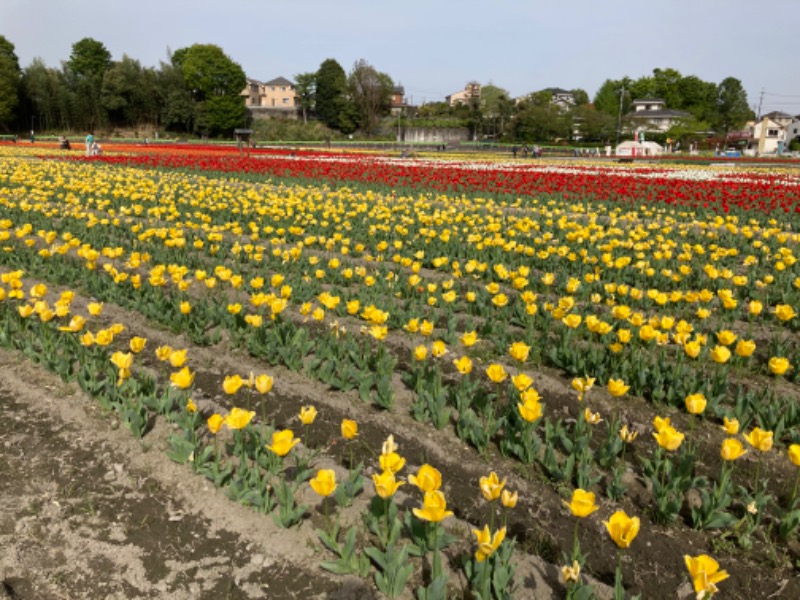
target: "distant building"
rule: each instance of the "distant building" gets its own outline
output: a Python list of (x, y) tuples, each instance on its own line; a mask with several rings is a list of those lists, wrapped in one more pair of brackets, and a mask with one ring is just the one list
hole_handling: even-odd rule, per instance
[(560, 88), (545, 88), (542, 92), (549, 92), (551, 95), (551, 103), (557, 106), (562, 110), (566, 110), (575, 106), (576, 102), (573, 92)]
[(465, 89), (447, 96), (446, 101), (449, 106), (455, 106), (459, 104), (469, 104), (474, 101), (479, 101), (481, 97), (481, 85), (478, 83), (473, 81), (466, 84)]
[(401, 85), (395, 85), (393, 88), (390, 107), (391, 115), (403, 114), (407, 106), (405, 99), (404, 87)]
[(800, 115), (796, 115), (791, 122), (787, 127), (786, 135), (785, 139), (787, 148), (792, 141), (796, 140), (800, 141)]
[(247, 79), (247, 84), (241, 94), (245, 99), (245, 105), (250, 111), (254, 118), (264, 118), (272, 116), (277, 116), (289, 118), (298, 118), (298, 100), (295, 83), (283, 77), (279, 77), (263, 83), (253, 79)]
[(666, 132), (679, 121), (691, 118), (691, 114), (685, 111), (666, 108), (666, 104), (663, 99), (655, 98), (645, 98), (632, 101), (632, 105), (633, 111), (627, 115), (636, 131), (655, 132)]

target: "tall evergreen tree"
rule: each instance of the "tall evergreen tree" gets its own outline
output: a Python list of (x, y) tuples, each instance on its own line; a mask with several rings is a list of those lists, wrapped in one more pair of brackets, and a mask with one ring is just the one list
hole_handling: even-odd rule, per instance
[(74, 96), (74, 105), (76, 109), (77, 125), (89, 129), (94, 129), (105, 121), (105, 113), (101, 102), (102, 86), (105, 73), (111, 65), (111, 54), (102, 43), (91, 38), (84, 38), (72, 45), (72, 50), (69, 61), (65, 64), (66, 76)]
[(342, 129), (342, 116), (347, 102), (346, 98), (347, 82), (345, 71), (335, 59), (326, 59), (320, 66), (316, 74), (316, 112), (319, 119), (330, 128), (337, 129)]
[(21, 73), (18, 60), (15, 51), (14, 45), (0, 34), (0, 126), (7, 130), (14, 119), (19, 101), (19, 97)]

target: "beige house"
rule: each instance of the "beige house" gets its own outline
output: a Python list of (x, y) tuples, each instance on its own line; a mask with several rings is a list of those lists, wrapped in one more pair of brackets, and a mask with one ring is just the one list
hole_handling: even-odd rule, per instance
[(253, 79), (247, 79), (246, 87), (241, 94), (245, 99), (245, 105), (251, 112), (254, 118), (264, 118), (272, 116), (281, 116), (289, 118), (297, 118), (298, 108), (298, 100), (294, 83), (283, 77), (279, 77), (263, 83)]
[(466, 84), (465, 89), (447, 96), (446, 97), (446, 101), (449, 106), (455, 106), (459, 104), (468, 104), (475, 100), (480, 100), (481, 94), (481, 85), (478, 83), (473, 81)]

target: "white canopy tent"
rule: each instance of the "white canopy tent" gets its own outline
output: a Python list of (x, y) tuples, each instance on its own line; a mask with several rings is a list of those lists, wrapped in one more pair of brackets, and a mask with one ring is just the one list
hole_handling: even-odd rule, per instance
[(632, 141), (625, 141), (618, 145), (615, 152), (616, 156), (626, 157), (657, 156), (661, 155), (663, 152), (663, 147), (655, 142), (649, 141), (640, 142)]

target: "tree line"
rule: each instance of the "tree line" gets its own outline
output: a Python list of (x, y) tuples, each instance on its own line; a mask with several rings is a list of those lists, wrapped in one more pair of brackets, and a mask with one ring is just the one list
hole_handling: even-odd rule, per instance
[[(295, 74), (298, 109), (305, 122), (314, 117), (334, 132), (349, 134), (358, 130), (371, 137), (401, 125), (469, 127), (475, 139), (494, 139), (500, 141), (579, 139), (591, 142), (612, 139), (624, 124), (634, 99), (657, 97), (664, 100), (668, 108), (686, 111), (690, 116), (680, 121), (670, 133), (674, 139), (711, 132), (725, 133), (742, 127), (753, 116), (741, 81), (730, 76), (718, 84), (667, 68), (639, 78), (606, 79), (592, 100), (583, 89), (572, 89), (573, 104), (556, 104), (550, 88), (514, 100), (505, 89), (491, 84), (483, 86), (480, 97), (453, 107), (442, 101), (409, 108), (395, 121), (388, 119), (394, 87), (393, 79), (364, 60), (357, 61), (348, 74), (335, 59), (326, 59), (316, 71)], [(47, 67), (40, 58), (21, 69), (12, 43), (0, 35), (0, 131), (92, 131), (100, 129), (146, 127), (164, 131), (211, 136), (226, 135), (248, 123), (242, 90), (247, 86), (245, 72), (219, 46), (199, 44), (177, 50), (157, 67), (146, 67), (126, 54), (115, 62), (102, 42), (87, 37), (73, 44), (69, 58), (59, 68)]]

